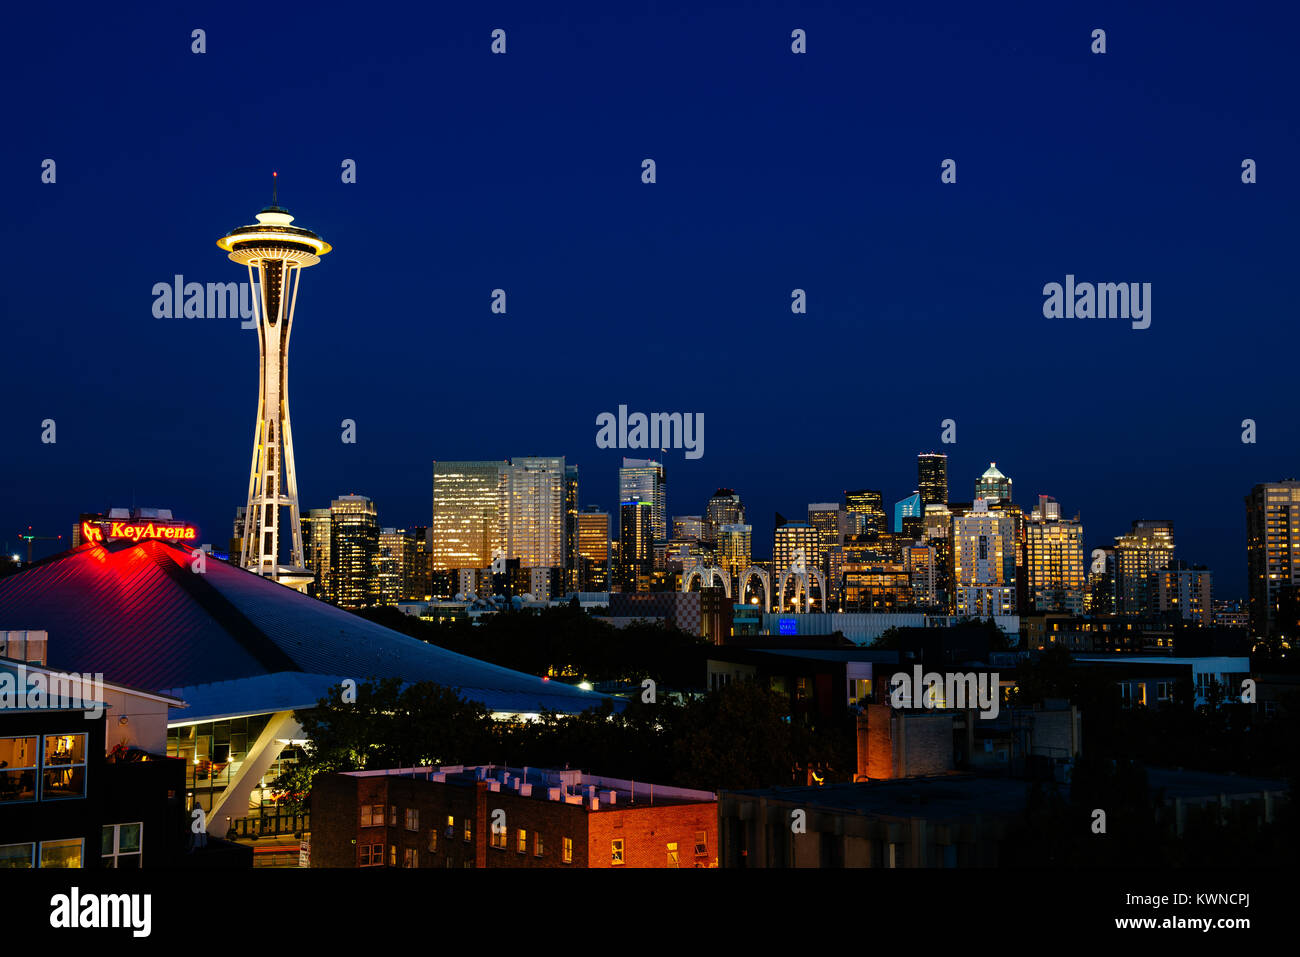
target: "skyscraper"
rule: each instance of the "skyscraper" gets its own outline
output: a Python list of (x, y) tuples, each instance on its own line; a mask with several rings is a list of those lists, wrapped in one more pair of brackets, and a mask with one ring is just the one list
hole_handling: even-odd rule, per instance
[[(257, 224), (237, 227), (216, 242), (232, 261), (247, 266), (254, 294), (254, 310), (259, 334), (260, 368), (258, 408), (239, 566), (303, 592), (311, 578), (304, 559), (287, 390), (287, 354), (301, 270), (317, 264), (332, 247), (310, 230), (292, 225), (294, 217), (273, 203), (256, 214)], [(290, 509), (287, 559), (282, 553), (280, 513), (283, 508)]]
[(503, 478), (507, 463), (503, 461), (434, 461), (433, 466), (430, 565), (435, 572), (467, 568), (483, 569), (491, 566), (493, 549), (502, 547), (499, 515)]
[(368, 497), (361, 495), (344, 495), (331, 502), (331, 543), (330, 548), (332, 591), (334, 603), (346, 608), (358, 608), (375, 606), (379, 600), (377, 561), (379, 546), (379, 527), (375, 505)]
[(379, 604), (387, 606), (412, 599), (417, 587), (419, 563), (418, 557), (419, 543), (412, 530), (393, 528), (382, 528), (380, 532), (376, 565), (378, 584)]
[(1212, 572), (1203, 566), (1190, 566), (1185, 562), (1173, 560), (1167, 568), (1153, 572), (1153, 596), (1157, 611), (1163, 614), (1174, 613), (1182, 620), (1192, 622), (1201, 627), (1211, 627), (1214, 623)]
[(1012, 480), (1006, 476), (996, 467), (996, 463), (991, 462), (989, 468), (977, 479), (975, 494), (976, 499), (983, 498), (989, 501), (991, 505), (998, 502), (1009, 503), (1013, 501), (1012, 492)]
[(310, 509), (302, 523), (302, 534), (306, 567), (313, 573), (313, 581), (308, 587), (308, 594), (325, 601), (333, 601), (331, 574), (331, 508)]
[(520, 569), (539, 568), (563, 568), (565, 560), (566, 495), (565, 482), (566, 469), (564, 457), (532, 457), (512, 457), (510, 465), (506, 468), (502, 502), (503, 538), (506, 559), (519, 559)]
[(1015, 614), (1016, 608), (1015, 525), (1010, 514), (989, 510), (986, 499), (977, 499), (968, 513), (954, 517), (951, 550), (953, 570), (953, 609), (956, 614), (981, 616)]
[(752, 527), (746, 524), (724, 524), (717, 529), (717, 560), (720, 567), (724, 568), (734, 581), (752, 565)]
[(880, 490), (861, 489), (845, 492), (846, 511), (863, 515), (865, 520), (864, 534), (878, 534), (888, 531), (888, 525), (883, 503), (883, 494)]
[(948, 505), (947, 456), (941, 453), (920, 453), (917, 459), (918, 489), (923, 507), (929, 505)]
[(653, 571), (654, 550), (653, 515), (653, 505), (649, 501), (634, 499), (621, 502), (620, 511), (619, 566), (622, 590), (627, 592), (648, 591)]
[(1116, 612), (1123, 614), (1152, 615), (1157, 609), (1152, 587), (1151, 573), (1167, 568), (1172, 560), (1175, 546), (1172, 520), (1134, 520), (1130, 533), (1116, 537), (1115, 553), (1116, 567)]
[(579, 472), (578, 465), (565, 465), (565, 586), (568, 591), (578, 591), (580, 587), (577, 517), (579, 513)]
[(587, 506), (577, 515), (577, 546), (579, 561), (579, 590), (599, 592), (609, 590), (610, 582), (610, 515), (594, 506)]
[[(652, 523), (651, 530), (655, 540), (665, 542), (668, 538), (666, 503), (666, 478), (663, 465), (653, 460), (624, 458), (619, 473), (619, 502), (644, 501), (650, 503), (652, 510)], [(620, 541), (622, 537), (622, 528), (620, 524)]]
[(1246, 514), (1248, 582), (1250, 632), (1253, 637), (1295, 636), (1296, 628), (1290, 610), (1294, 609), (1300, 588), (1300, 482), (1289, 479), (1279, 482), (1257, 484), (1245, 498)]
[(703, 537), (708, 540), (716, 540), (721, 527), (725, 525), (739, 525), (745, 523), (745, 510), (741, 498), (732, 488), (718, 488), (708, 502), (704, 517), (705, 526)]
[(898, 533), (904, 533), (903, 518), (920, 518), (923, 514), (923, 505), (919, 491), (915, 491), (911, 496), (897, 502), (894, 507), (894, 519), (893, 532)]
[(1038, 611), (1067, 611), (1074, 614), (1083, 614), (1086, 584), (1083, 547), (1083, 530), (1077, 516), (1072, 520), (1061, 519), (1060, 505), (1051, 496), (1039, 495), (1039, 505), (1034, 509), (1026, 526), (1027, 580), (1028, 599)]

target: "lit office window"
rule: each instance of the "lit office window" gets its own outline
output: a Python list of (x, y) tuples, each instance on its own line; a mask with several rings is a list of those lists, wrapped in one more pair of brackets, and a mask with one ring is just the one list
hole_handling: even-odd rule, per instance
[(38, 763), (38, 740), (35, 736), (23, 737), (0, 737), (0, 803), (6, 803), (36, 800), (36, 787)]
[(41, 800), (49, 800), (85, 797), (86, 747), (86, 733), (45, 736)]
[(35, 843), (30, 843), (0, 845), (0, 869), (19, 868), (33, 868), (35, 864)]
[(82, 868), (82, 840), (78, 839), (41, 842), (39, 854), (39, 866), (43, 868)]
[(103, 826), (101, 832), (101, 866), (110, 869), (139, 869), (141, 865), (142, 850), (141, 843), (143, 824), (138, 822)]

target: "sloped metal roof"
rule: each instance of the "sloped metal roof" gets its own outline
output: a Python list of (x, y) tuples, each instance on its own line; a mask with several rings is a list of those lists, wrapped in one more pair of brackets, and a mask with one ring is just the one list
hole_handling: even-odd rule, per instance
[[(48, 664), (51, 669), (103, 673), (108, 680), (159, 691), (185, 690), (184, 699), (202, 685), (205, 714), (223, 713), (223, 683), (231, 713), (279, 710), (283, 703), (350, 677), (360, 682), (372, 677), (434, 682), (454, 688), (496, 712), (536, 712), (545, 708), (569, 714), (600, 704), (607, 697), (463, 656), (388, 629), (221, 561), (208, 559), (204, 575), (190, 571), (190, 550), (175, 544), (148, 540), (138, 544), (86, 544), (0, 580), (0, 628), (45, 630), (49, 633)], [(263, 708), (257, 699), (262, 690), (271, 691)], [(282, 676), (274, 681), (247, 681), (272, 675)], [(303, 681), (291, 681), (291, 673), (301, 673)], [(178, 710), (173, 718), (184, 720), (187, 712)]]

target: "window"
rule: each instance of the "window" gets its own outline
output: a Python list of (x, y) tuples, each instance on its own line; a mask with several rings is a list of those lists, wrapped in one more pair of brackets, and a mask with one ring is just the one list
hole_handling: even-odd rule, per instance
[(41, 842), (39, 854), (39, 866), (43, 868), (82, 868), (82, 841), (78, 839), (65, 840)]
[(620, 865), (625, 863), (624, 856), (624, 839), (615, 839), (611, 841), (611, 863), (614, 865)]
[(454, 816), (449, 814), (446, 820), (446, 836), (452, 839), (455, 835), (455, 820)]
[(573, 859), (573, 842), (571, 838), (567, 837), (562, 837), (562, 863), (572, 863)]
[(0, 803), (36, 800), (36, 787), (38, 760), (37, 737), (0, 737)]
[(527, 850), (527, 830), (522, 828), (517, 830), (517, 852), (520, 854), (526, 854)]
[(101, 833), (101, 863), (104, 868), (117, 869), (139, 869), (141, 865), (141, 849), (142, 823), (127, 823), (103, 826)]
[(367, 844), (360, 846), (360, 867), (383, 866), (383, 844)]
[(429, 832), (428, 843), (428, 851), (431, 853), (436, 852), (438, 841), (438, 833), (436, 828), (431, 828)]
[(407, 808), (405, 812), (405, 826), (408, 831), (419, 831), (419, 810)]
[(542, 836), (540, 832), (534, 832), (534, 856), (538, 857), (542, 857), (544, 853), (544, 846)]
[(35, 863), (35, 845), (32, 843), (0, 845), (0, 869), (17, 868), (33, 868)]
[(466, 817), (463, 821), (463, 840), (469, 843), (472, 839), (472, 818)]
[(418, 853), (416, 848), (404, 848), (403, 855), (403, 862), (402, 866), (405, 868), (416, 868), (418, 865)]
[(361, 808), (361, 827), (380, 826), (384, 826), (384, 807), (381, 803), (374, 805), (363, 805)]
[(389, 810), (389, 817), (388, 822), (389, 826), (395, 827), (398, 826), (398, 809), (396, 805), (390, 805)]
[(397, 867), (398, 859), (397, 853), (398, 851), (397, 845), (390, 845), (389, 866), (393, 867)]
[(671, 842), (667, 844), (667, 867), (672, 868), (678, 868), (679, 864), (678, 842)]
[(505, 850), (507, 841), (507, 834), (505, 826), (501, 824), (494, 823), (491, 828), (490, 841), (490, 847)]
[(707, 843), (707, 835), (705, 831), (701, 830), (696, 832), (694, 854), (697, 856), (706, 856), (708, 852)]

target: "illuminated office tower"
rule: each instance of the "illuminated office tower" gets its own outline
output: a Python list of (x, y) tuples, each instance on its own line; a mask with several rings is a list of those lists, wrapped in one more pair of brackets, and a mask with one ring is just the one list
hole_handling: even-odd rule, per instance
[(565, 589), (570, 592), (580, 590), (580, 571), (579, 566), (577, 517), (579, 513), (579, 470), (577, 465), (566, 465), (564, 470), (565, 482), (565, 553), (564, 557)]
[(818, 568), (829, 575), (828, 564), (831, 549), (843, 542), (843, 524), (842, 511), (838, 503), (809, 503), (807, 510), (807, 522), (818, 532), (818, 543), (816, 563)]
[(910, 496), (896, 503), (894, 507), (894, 520), (893, 531), (900, 534), (904, 532), (903, 519), (908, 518), (921, 518), (923, 514), (923, 504), (918, 490)]
[(562, 457), (515, 457), (506, 469), (501, 510), (505, 559), (518, 559), (520, 569), (543, 568), (562, 568), (565, 560), (565, 472), (565, 461)]
[(715, 541), (723, 525), (745, 525), (745, 509), (740, 496), (731, 488), (718, 488), (708, 502), (704, 517), (705, 526), (703, 538)]
[(884, 508), (882, 492), (878, 490), (862, 489), (845, 492), (846, 511), (863, 515), (866, 523), (864, 534), (880, 534), (888, 531), (888, 522)]
[(1123, 614), (1151, 615), (1157, 610), (1151, 582), (1151, 573), (1168, 567), (1173, 559), (1175, 545), (1173, 523), (1166, 520), (1134, 520), (1130, 533), (1115, 538), (1116, 583), (1116, 612)]
[(951, 558), (953, 569), (953, 609), (955, 614), (984, 616), (1014, 614), (1016, 609), (1015, 523), (1009, 514), (989, 510), (986, 499), (977, 499), (968, 513), (954, 517), (951, 544)]
[(622, 590), (626, 592), (647, 591), (653, 574), (654, 550), (654, 528), (653, 505), (648, 501), (635, 499), (621, 502), (620, 509), (619, 567)]
[[(272, 204), (256, 214), (257, 224), (238, 227), (216, 242), (230, 260), (246, 266), (254, 294), (254, 318), (257, 324), (260, 356), (258, 408), (239, 566), (303, 592), (311, 579), (304, 559), (287, 389), (287, 355), (301, 271), (318, 263), (332, 248), (312, 231), (292, 225), (294, 217), (278, 205)], [(287, 541), (281, 541), (281, 510), (289, 509)]]
[(752, 527), (745, 524), (727, 524), (719, 527), (717, 534), (717, 563), (735, 580), (752, 565)]
[[(777, 577), (782, 572), (791, 568), (796, 564), (796, 557), (801, 554), (806, 567), (821, 567), (816, 563), (822, 539), (819, 530), (804, 522), (787, 522), (779, 516), (780, 522), (774, 531), (773, 562), (772, 574)], [(774, 576), (774, 588), (777, 583)]]
[(940, 453), (920, 453), (917, 459), (918, 485), (918, 493), (921, 497), (922, 506), (948, 504), (947, 455)]
[(904, 567), (908, 574), (914, 603), (922, 607), (933, 607), (939, 604), (939, 579), (937, 565), (939, 558), (938, 550), (930, 545), (905, 545), (902, 550)]
[(610, 515), (594, 506), (588, 506), (577, 515), (577, 545), (580, 575), (578, 590), (596, 592), (608, 591), (610, 584)]
[(1028, 600), (1037, 611), (1064, 611), (1076, 614), (1083, 614), (1086, 585), (1083, 539), (1083, 530), (1077, 515), (1073, 520), (1062, 519), (1059, 504), (1051, 496), (1040, 495), (1038, 504), (1025, 527)]
[(1201, 627), (1212, 627), (1214, 623), (1212, 572), (1203, 566), (1191, 566), (1184, 562), (1175, 560), (1170, 563), (1169, 567), (1152, 573), (1152, 588), (1157, 611), (1161, 613), (1175, 613), (1183, 620), (1193, 622)]
[(493, 549), (501, 547), (499, 512), (506, 461), (434, 461), (433, 466), (432, 489), (432, 515), (430, 529), (430, 570), (439, 572), (463, 569), (483, 569), (491, 566)]
[(1012, 502), (1012, 480), (1006, 476), (996, 467), (996, 463), (991, 462), (989, 467), (976, 481), (975, 499), (987, 499), (991, 505), (1000, 502), (1008, 503)]
[(1253, 637), (1296, 636), (1298, 629), (1293, 612), (1300, 589), (1300, 481), (1287, 480), (1279, 482), (1257, 484), (1245, 498), (1246, 514), (1249, 615), (1250, 632)]
[(376, 563), (379, 598), (379, 604), (387, 606), (411, 599), (417, 588), (420, 544), (414, 532), (406, 529), (384, 528), (380, 531)]
[(672, 540), (689, 541), (714, 540), (705, 534), (706, 528), (706, 522), (702, 516), (696, 515), (692, 516), (672, 516)]
[(307, 593), (323, 601), (333, 601), (331, 578), (331, 539), (332, 517), (331, 508), (310, 509), (302, 522), (302, 534), (306, 566), (313, 575), (313, 582), (308, 586)]
[[(619, 502), (644, 501), (650, 503), (652, 508), (652, 531), (655, 541), (666, 541), (668, 537), (666, 506), (666, 475), (662, 464), (652, 460), (624, 458), (622, 466), (619, 470)], [(622, 536), (622, 528), (620, 524), (620, 539)]]
[(375, 505), (368, 497), (361, 495), (345, 495), (331, 501), (331, 541), (330, 548), (333, 603), (345, 608), (360, 608), (373, 606), (379, 603), (379, 589), (377, 565), (379, 546), (379, 526)]

